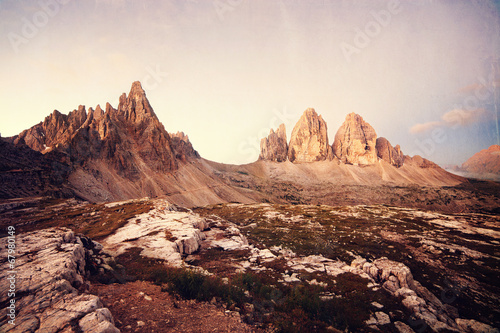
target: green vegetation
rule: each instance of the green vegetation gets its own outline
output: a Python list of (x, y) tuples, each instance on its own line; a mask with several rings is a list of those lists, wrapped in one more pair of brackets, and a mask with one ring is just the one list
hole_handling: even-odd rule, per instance
[[(459, 284), (455, 286), (460, 290), (459, 297), (453, 304), (465, 317), (474, 318), (479, 313), (484, 314), (485, 322), (497, 322), (498, 306), (495, 296), (500, 294), (500, 288), (496, 282), (500, 268), (497, 239), (481, 234), (475, 234), (433, 223), (434, 218), (445, 221), (461, 220), (470, 225), (481, 227), (484, 222), (490, 225), (496, 218), (488, 215), (472, 214), (445, 215), (434, 213), (418, 212), (411, 209), (383, 206), (347, 206), (339, 207), (300, 205), (240, 205), (236, 206), (220, 205), (197, 208), (195, 211), (203, 216), (216, 215), (236, 224), (248, 238), (250, 243), (258, 247), (284, 246), (301, 255), (320, 254), (328, 258), (349, 262), (353, 260), (353, 253), (369, 260), (384, 257), (403, 263), (411, 269), (413, 276), (438, 297), (445, 291), (452, 276), (459, 276), (463, 279), (474, 279), (478, 286), (473, 289)], [(489, 257), (470, 259), (460, 250), (435, 252), (424, 250), (423, 245), (425, 240), (433, 240), (446, 246), (451, 244), (480, 252)], [(429, 265), (430, 261), (439, 262), (439, 265)]]
[[(376, 301), (385, 305), (387, 309), (394, 309), (395, 299), (382, 290), (376, 292), (367, 288), (367, 280), (349, 273), (343, 274), (334, 278), (318, 274), (317, 279), (327, 281), (326, 285), (311, 285), (307, 281), (311, 276), (304, 272), (302, 281), (290, 285), (277, 282), (277, 274), (270, 274), (271, 267), (282, 272), (286, 268), (280, 261), (265, 264), (268, 270), (260, 272), (235, 273), (224, 279), (217, 275), (207, 275), (195, 269), (170, 267), (160, 260), (141, 257), (139, 248), (131, 248), (117, 258), (117, 262), (126, 268), (125, 280), (139, 279), (149, 281), (162, 286), (162, 290), (175, 294), (183, 298), (204, 301), (216, 301), (229, 309), (240, 312), (246, 322), (262, 327), (273, 327), (276, 332), (326, 332), (330, 326), (338, 329), (351, 331), (363, 331), (364, 323), (372, 311), (369, 303)], [(241, 251), (235, 251), (235, 257), (249, 254)], [(216, 252), (211, 252), (204, 260), (212, 256), (216, 261)], [(229, 257), (233, 251), (219, 251)]]

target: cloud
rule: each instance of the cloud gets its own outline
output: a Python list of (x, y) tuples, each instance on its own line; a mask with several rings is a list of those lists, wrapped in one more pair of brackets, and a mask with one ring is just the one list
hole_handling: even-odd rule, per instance
[(469, 110), (458, 109), (454, 109), (444, 114), (441, 118), (444, 123), (450, 127), (465, 126), (481, 121), (486, 111), (481, 108), (477, 109)]
[(441, 125), (441, 122), (439, 121), (434, 121), (430, 122), (424, 123), (419, 123), (415, 125), (410, 128), (410, 133), (414, 134), (426, 132), (432, 129)]
[(424, 123), (420, 123), (416, 124), (410, 128), (410, 133), (414, 134), (426, 132), (432, 129), (437, 127), (441, 127), (456, 128), (462, 126), (467, 126), (475, 123), (480, 122), (485, 120), (486, 110), (479, 108), (478, 109), (468, 110), (458, 109), (454, 109), (442, 115), (440, 121), (432, 121)]

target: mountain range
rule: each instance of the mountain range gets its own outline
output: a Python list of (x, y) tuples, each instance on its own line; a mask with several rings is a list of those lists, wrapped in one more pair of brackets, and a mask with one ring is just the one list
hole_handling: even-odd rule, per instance
[[(256, 162), (244, 165), (227, 165), (206, 160), (199, 155), (183, 132), (168, 133), (156, 115), (140, 83), (135, 81), (128, 94), (121, 94), (116, 110), (108, 102), (104, 110), (98, 105), (87, 110), (83, 105), (66, 115), (56, 110), (41, 122), (13, 137), (2, 139), (0, 153), (5, 159), (1, 175), (4, 185), (0, 192), (3, 198), (39, 195), (74, 196), (93, 202), (103, 202), (145, 197), (164, 197), (176, 204), (190, 207), (223, 202), (239, 202), (243, 203), (262, 202), (333, 203), (341, 201), (339, 194), (349, 203), (394, 202), (401, 203), (400, 195), (385, 189), (416, 187), (426, 188), (424, 196), (436, 186), (452, 187), (469, 182), (464, 178), (447, 172), (434, 163), (422, 157), (404, 155), (399, 145), (393, 146), (387, 139), (377, 136), (374, 128), (355, 113), (348, 114), (330, 146), (325, 120), (312, 108), (306, 109), (294, 127), (288, 142), (284, 124), (261, 140), (261, 154)], [(382, 193), (375, 197), (367, 192), (355, 191), (354, 186), (376, 186)]]
[[(499, 242), (500, 183), (467, 178), (450, 173), (425, 158), (405, 155), (402, 148), (381, 137), (359, 114), (349, 113), (330, 142), (326, 121), (312, 108), (306, 109), (294, 127), (289, 140), (283, 123), (262, 140), (257, 161), (243, 165), (223, 164), (203, 159), (183, 132), (168, 133), (156, 115), (139, 81), (133, 83), (129, 93), (121, 95), (116, 109), (107, 103), (105, 109), (79, 107), (66, 115), (55, 110), (40, 123), (10, 138), (0, 138), (0, 238), (10, 245), (3, 248), (5, 259), (14, 239), (16, 299), (11, 297), (8, 283), (0, 287), (0, 304), (16, 303), (14, 326), (5, 315), (0, 322), (1, 332), (174, 332), (226, 331), (237, 332), (499, 332), (498, 246)], [(475, 155), (461, 167), (477, 173), (496, 169), (499, 150), (496, 146)], [(3, 260), (0, 278), (12, 280), (13, 261)]]

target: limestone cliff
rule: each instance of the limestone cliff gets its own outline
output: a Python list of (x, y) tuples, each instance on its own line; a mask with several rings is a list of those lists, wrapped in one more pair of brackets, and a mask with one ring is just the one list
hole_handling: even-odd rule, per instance
[(332, 151), (328, 141), (327, 127), (326, 123), (321, 116), (319, 116), (313, 108), (307, 108), (295, 126), (292, 132), (288, 152), (288, 159), (292, 162), (311, 162), (332, 159), (333, 157)]
[(280, 162), (286, 161), (288, 152), (288, 146), (286, 136), (286, 132), (285, 125), (281, 124), (275, 132), (272, 128), (268, 137), (261, 139), (260, 148), (261, 152), (258, 159)]
[(337, 132), (334, 139), (333, 148), (334, 155), (344, 163), (358, 165), (368, 165), (373, 164), (377, 161), (376, 142), (376, 133), (372, 126), (365, 122), (362, 117), (354, 113), (349, 113), (344, 122)]

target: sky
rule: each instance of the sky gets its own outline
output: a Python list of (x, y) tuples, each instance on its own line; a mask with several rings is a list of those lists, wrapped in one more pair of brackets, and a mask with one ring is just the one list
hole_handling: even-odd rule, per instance
[(327, 122), (330, 145), (348, 112), (356, 112), (374, 127), (378, 136), (386, 137), (393, 145), (399, 144), (405, 154), (423, 156), (441, 165), (462, 163), (475, 153), (500, 141), (496, 106), (499, 98), (500, 1), (474, 0), (233, 0), (136, 1), (128, 0), (0, 0), (0, 132), (3, 137), (12, 136), (40, 122), (55, 109), (66, 114), (84, 104), (87, 108), (110, 103), (116, 108), (120, 94), (129, 91), (133, 81), (140, 80), (154, 110), (168, 132), (184, 131), (202, 157), (219, 162), (237, 164), (250, 163), (258, 159), (260, 139), (282, 123), (286, 125), (288, 140), (296, 122), (306, 108), (313, 107)]

